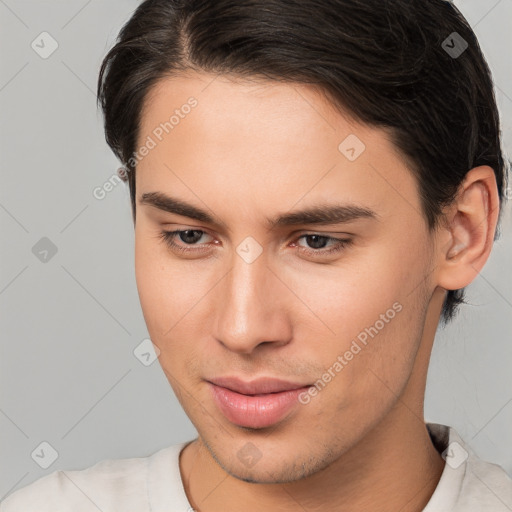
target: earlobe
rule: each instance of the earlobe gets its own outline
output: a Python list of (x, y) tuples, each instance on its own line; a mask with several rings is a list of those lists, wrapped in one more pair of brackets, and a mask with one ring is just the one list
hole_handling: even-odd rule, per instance
[(495, 175), (493, 169), (487, 166), (481, 166), (473, 169), (468, 172), (454, 202), (450, 207), (447, 215), (444, 230), (448, 240), (440, 250), (439, 259), (438, 285), (448, 290), (454, 290), (463, 288), (472, 282), (481, 270), (488, 258), (493, 244), (499, 211), (499, 199)]

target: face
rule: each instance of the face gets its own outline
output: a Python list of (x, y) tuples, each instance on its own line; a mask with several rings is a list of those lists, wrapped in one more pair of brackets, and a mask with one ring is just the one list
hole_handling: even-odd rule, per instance
[(353, 122), (332, 107), (322, 95), (308, 86), (259, 81), (250, 83), (209, 75), (191, 74), (161, 81), (148, 97), (142, 117), (138, 148), (145, 144), (150, 148), (138, 164), (136, 175), (136, 277), (141, 304), (151, 339), (160, 351), (159, 361), (180, 402), (212, 456), (229, 474), (248, 481), (267, 482), (293, 481), (324, 468), (357, 443), (391, 411), (411, 375), (434, 285), (429, 280), (433, 242), (421, 210), (416, 181), (383, 131)]

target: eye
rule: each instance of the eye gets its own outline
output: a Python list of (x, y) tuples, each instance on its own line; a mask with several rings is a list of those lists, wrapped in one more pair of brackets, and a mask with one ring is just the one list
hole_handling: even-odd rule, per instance
[[(202, 238), (203, 235), (207, 235), (204, 231), (195, 229), (185, 229), (187, 230), (163, 231), (159, 235), (162, 240), (163, 239), (170, 248), (179, 252), (186, 252), (199, 251), (200, 252), (205, 249), (189, 248), (186, 245), (193, 245)], [(186, 246), (181, 245), (175, 241), (178, 236), (185, 245)]]
[[(300, 245), (302, 251), (313, 256), (331, 255), (340, 252), (353, 242), (349, 239), (341, 239), (315, 233), (312, 234), (305, 234), (300, 236), (297, 240), (306, 239), (314, 248), (305, 248)], [(334, 242), (328, 250), (323, 250), (328, 242)]]
[[(187, 230), (163, 231), (158, 235), (172, 250), (181, 253), (188, 253), (188, 254), (205, 252), (210, 249), (203, 244), (197, 244), (204, 236), (210, 236), (202, 230), (194, 229), (185, 229)], [(341, 239), (324, 235), (317, 233), (304, 234), (297, 238), (296, 241), (303, 239), (313, 247), (308, 248), (294, 242), (292, 246), (298, 247), (300, 252), (313, 257), (326, 256), (341, 252), (345, 248), (352, 243), (352, 239)], [(331, 241), (331, 247), (327, 249), (324, 248)]]

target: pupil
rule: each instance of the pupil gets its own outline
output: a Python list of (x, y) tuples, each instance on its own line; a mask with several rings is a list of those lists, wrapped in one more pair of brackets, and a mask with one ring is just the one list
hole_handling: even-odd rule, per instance
[[(197, 230), (184, 230), (180, 235), (181, 240), (186, 243), (189, 243), (194, 242), (200, 239), (201, 237), (201, 231)], [(185, 240), (185, 238), (190, 237), (190, 233), (196, 233), (196, 236), (197, 237), (192, 236), (193, 240), (187, 239), (189, 240)], [(200, 236), (197, 236), (198, 232)]]
[(309, 235), (309, 238), (312, 239), (317, 240), (312, 243), (314, 244), (309, 244), (313, 246), (313, 248), (324, 248), (322, 247), (326, 244), (319, 243), (319, 241), (324, 240), (325, 243), (325, 237), (324, 237), (317, 235)]

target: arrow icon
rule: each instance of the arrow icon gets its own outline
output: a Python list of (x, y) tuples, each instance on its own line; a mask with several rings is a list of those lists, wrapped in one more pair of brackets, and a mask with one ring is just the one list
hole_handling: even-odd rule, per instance
[(350, 134), (338, 145), (338, 149), (343, 156), (348, 160), (352, 162), (356, 160), (365, 150), (365, 146), (363, 142), (354, 134)]
[(237, 247), (236, 251), (245, 262), (249, 264), (256, 260), (260, 256), (263, 251), (262, 247), (253, 237), (249, 236), (242, 240)]
[(452, 32), (442, 43), (442, 47), (451, 57), (455, 59), (459, 57), (468, 47), (468, 43), (460, 34), (456, 32)]
[(250, 443), (246, 443), (238, 452), (237, 455), (240, 461), (244, 463), (247, 467), (253, 467), (259, 460), (262, 456), (262, 454), (258, 448), (254, 444)]
[(43, 441), (31, 452), (31, 457), (38, 466), (44, 469), (49, 468), (55, 461), (58, 457), (58, 453), (55, 449), (49, 442)]
[(158, 347), (154, 345), (150, 339), (146, 338), (134, 349), (133, 353), (136, 358), (145, 366), (149, 366), (160, 356), (160, 351)]
[(37, 257), (39, 261), (46, 264), (48, 262), (57, 254), (58, 250), (57, 246), (49, 239), (46, 237), (42, 237), (32, 248), (32, 252), (36, 258)]
[(463, 464), (468, 457), (468, 452), (458, 443), (455, 441), (450, 443), (448, 447), (443, 451), (442, 456), (446, 461), (451, 468), (456, 469)]
[(34, 38), (30, 45), (33, 50), (43, 59), (47, 59), (57, 50), (59, 45), (57, 41), (48, 33), (48, 32), (44, 31), (38, 35)]

